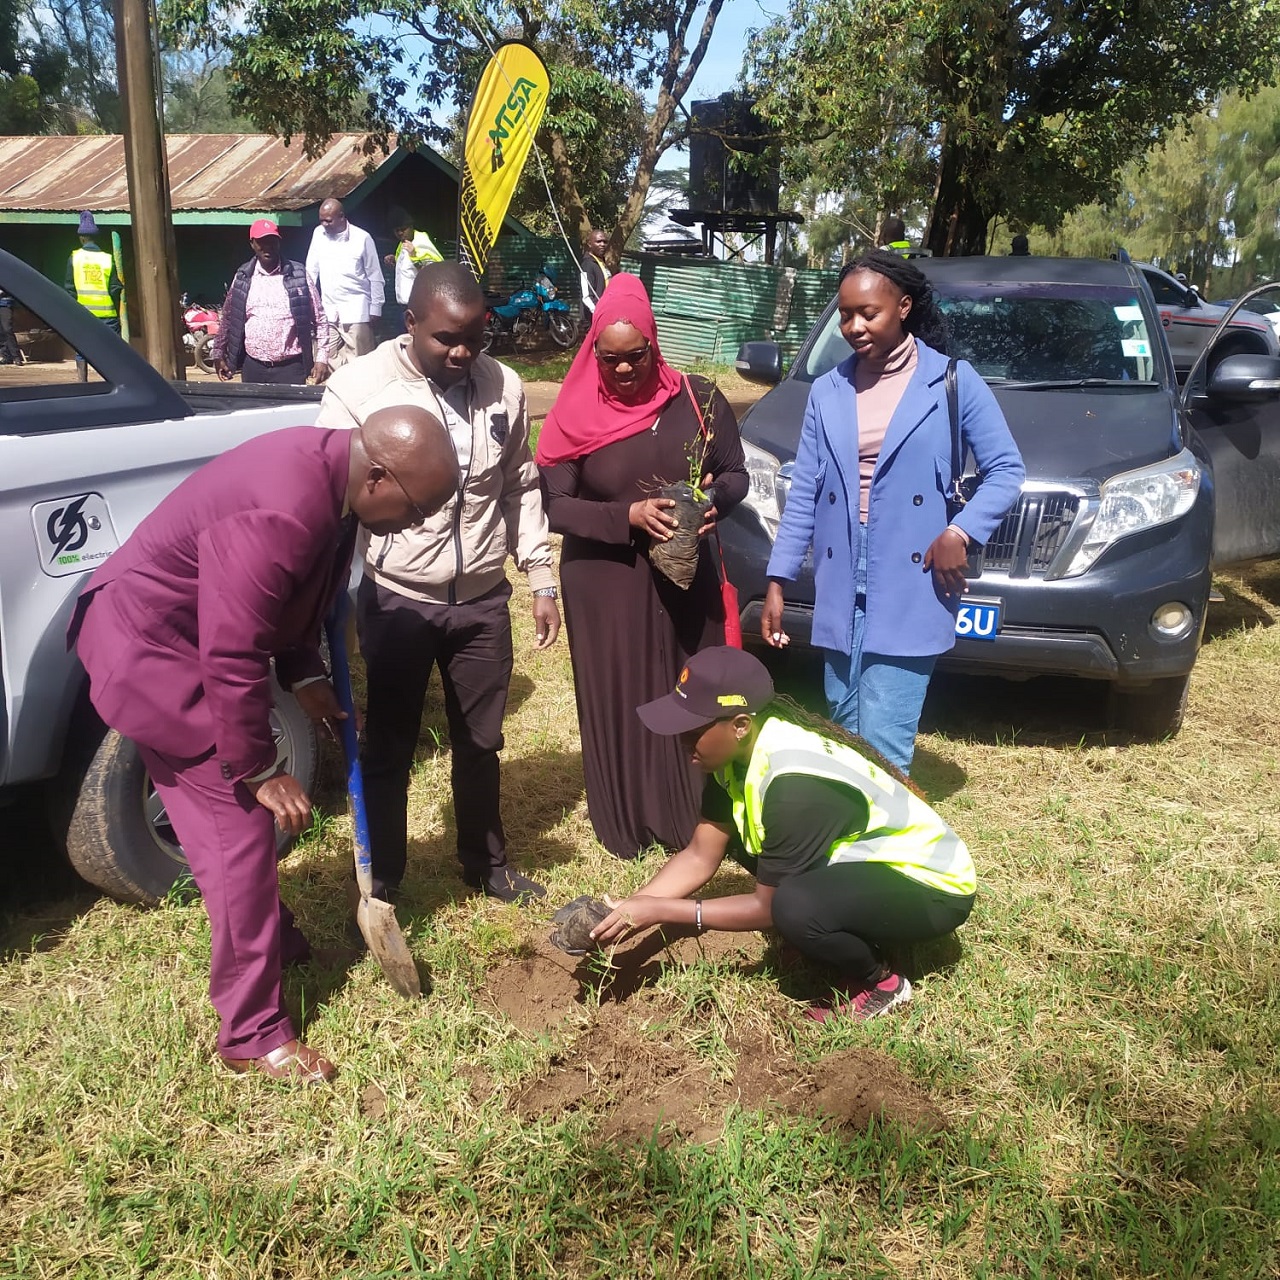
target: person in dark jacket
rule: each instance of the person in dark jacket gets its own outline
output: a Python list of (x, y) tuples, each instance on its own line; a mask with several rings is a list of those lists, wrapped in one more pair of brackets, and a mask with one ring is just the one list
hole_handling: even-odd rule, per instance
[(304, 264), (282, 258), (278, 224), (268, 219), (257, 219), (250, 229), (250, 242), (254, 257), (237, 270), (223, 306), (220, 330), (213, 341), (212, 362), (220, 380), (230, 380), (239, 371), (244, 382), (278, 384), (322, 383), (329, 376), (329, 367), (325, 360), (330, 332), (316, 287), (307, 280)]
[(609, 243), (608, 235), (601, 229), (593, 229), (583, 242), (583, 254), (580, 273), (581, 317), (584, 330), (589, 327), (597, 304), (611, 276), (605, 261)]

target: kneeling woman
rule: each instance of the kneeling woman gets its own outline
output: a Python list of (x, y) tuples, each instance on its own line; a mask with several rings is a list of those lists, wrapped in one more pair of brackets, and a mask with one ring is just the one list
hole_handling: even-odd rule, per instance
[[(809, 1013), (820, 1021), (836, 1013), (865, 1020), (908, 1002), (911, 984), (884, 964), (878, 945), (929, 940), (950, 933), (969, 917), (976, 890), (975, 867), (964, 843), (891, 766), (876, 763), (873, 751), (847, 732), (810, 714), (775, 692), (765, 666), (737, 648), (714, 647), (691, 656), (673, 693), (637, 708), (642, 721), (654, 733), (680, 737), (697, 765), (708, 774), (700, 819), (691, 840), (639, 892), (620, 902), (605, 899), (613, 911), (591, 933), (598, 943), (607, 944), (657, 924), (683, 924), (702, 930), (748, 931), (774, 927), (804, 955), (841, 973), (847, 1000)], [(728, 852), (757, 878), (756, 892), (707, 900), (692, 896), (712, 879)]]

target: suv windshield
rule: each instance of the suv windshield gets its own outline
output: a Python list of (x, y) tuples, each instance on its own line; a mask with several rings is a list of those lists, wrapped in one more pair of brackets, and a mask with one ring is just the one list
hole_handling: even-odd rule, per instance
[[(935, 287), (947, 323), (952, 355), (968, 360), (987, 381), (999, 383), (1081, 382), (1150, 382), (1154, 377), (1153, 346), (1137, 294), (1110, 286), (1005, 282), (988, 284), (948, 283)], [(811, 347), (795, 376), (802, 381), (813, 381), (851, 354), (839, 330), (837, 313), (833, 310), (818, 341)]]

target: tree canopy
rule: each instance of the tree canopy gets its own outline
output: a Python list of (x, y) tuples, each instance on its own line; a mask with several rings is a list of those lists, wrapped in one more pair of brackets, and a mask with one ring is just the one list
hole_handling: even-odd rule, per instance
[(1071, 208), (1115, 195), (1120, 168), (1229, 86), (1253, 89), (1273, 75), (1280, 51), (1280, 6), (1245, 0), (893, 0), (792, 0), (787, 14), (757, 35), (748, 54), (743, 81), (759, 98), (758, 111), (808, 152), (800, 167), (825, 166), (836, 190), (853, 174), (862, 190), (875, 189), (888, 209), (918, 197), (925, 182), (933, 195), (926, 240), (934, 254), (984, 252), (991, 219), (1000, 215), (1013, 225), (1056, 227)]
[[(501, 0), (444, 0), (425, 8), (415, 0), (255, 0), (246, 7), (233, 0), (161, 0), (164, 30), (189, 44), (219, 45), (229, 51), (233, 102), (262, 128), (289, 137), (299, 134), (314, 152), (335, 127), (335, 116), (359, 104), (367, 127), (382, 143), (393, 130), (406, 143), (429, 141), (448, 146), (456, 137), (456, 111), (467, 107), (492, 45), (514, 37), (538, 46), (551, 72), (552, 88), (538, 141), (550, 160), (550, 180), (571, 233), (597, 224), (612, 228), (615, 253), (640, 220), (655, 163), (683, 130), (676, 112), (702, 59), (724, 0), (620, 0), (604, 6), (589, 0), (539, 0), (509, 5)], [(535, 164), (525, 183), (538, 183)]]
[(1234, 294), (1259, 279), (1280, 278), (1280, 88), (1269, 87), (1250, 97), (1231, 92), (1121, 171), (1118, 195), (1108, 202), (1087, 205), (1068, 216), (1058, 231), (1033, 233), (1045, 251), (1073, 256), (1102, 256), (1122, 245), (1133, 257), (1184, 273), (1204, 291), (1219, 295)]
[[(118, 133), (123, 125), (118, 87), (112, 0), (0, 0), (0, 134)], [(161, 53), (166, 128), (187, 132), (243, 132), (253, 126), (229, 105), (225, 69), (214, 55), (164, 49)]]

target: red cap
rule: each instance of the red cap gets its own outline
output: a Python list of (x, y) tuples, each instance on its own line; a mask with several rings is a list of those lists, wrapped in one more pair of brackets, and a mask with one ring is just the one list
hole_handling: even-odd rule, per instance
[(262, 218), (255, 221), (250, 228), (249, 235), (250, 240), (258, 239), (268, 236), (280, 237), (279, 228), (275, 222), (269, 219)]

